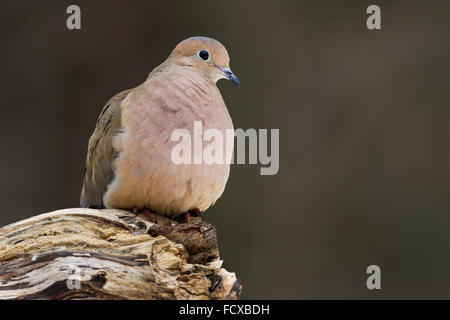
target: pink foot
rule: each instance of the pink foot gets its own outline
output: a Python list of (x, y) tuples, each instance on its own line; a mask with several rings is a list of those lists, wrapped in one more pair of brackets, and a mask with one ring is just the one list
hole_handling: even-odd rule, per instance
[(191, 217), (200, 217), (201, 215), (201, 213), (199, 209), (192, 209), (180, 215), (176, 218), (174, 219), (177, 220), (179, 222), (189, 223), (191, 221)]
[(143, 212), (148, 219), (152, 221), (153, 221), (154, 217), (152, 213), (148, 208), (144, 208), (143, 211)]
[(189, 212), (190, 216), (195, 217), (200, 217), (201, 215), (201, 213), (199, 209), (197, 208), (189, 210)]

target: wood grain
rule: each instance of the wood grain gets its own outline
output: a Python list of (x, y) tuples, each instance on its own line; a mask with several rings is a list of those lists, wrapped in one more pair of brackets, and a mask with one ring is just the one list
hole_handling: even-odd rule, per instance
[(155, 215), (151, 222), (143, 215), (136, 216), (131, 212), (119, 210), (100, 210), (76, 208), (56, 211), (36, 216), (4, 227), (0, 229), (0, 299), (238, 299), (243, 288), (235, 275), (221, 268), (215, 227), (196, 218), (189, 223), (182, 223)]

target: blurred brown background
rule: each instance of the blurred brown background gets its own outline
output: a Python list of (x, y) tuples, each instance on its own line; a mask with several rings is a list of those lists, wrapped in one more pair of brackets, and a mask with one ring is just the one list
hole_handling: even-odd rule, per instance
[[(188, 36), (201, 35), (214, 37), (226, 45), (231, 55), (231, 67), (243, 82), (240, 89), (225, 81), (218, 83), (237, 128), (280, 128), (280, 170), (277, 176), (259, 176), (259, 166), (234, 165), (224, 196), (203, 217), (218, 227), (221, 253), (226, 268), (237, 273), (244, 285), (243, 299), (356, 298), (450, 298), (450, 94), (448, 77), (450, 73), (450, 3), (446, 1), (375, 1), (382, 9), (382, 31), (370, 31), (365, 27), (366, 9), (373, 1), (76, 1), (2, 1), (0, 5), (0, 90), (1, 96), (0, 157), (1, 225), (55, 209), (78, 206), (87, 142), (103, 104), (114, 94), (143, 82), (151, 70), (164, 60), (177, 43)], [(82, 9), (82, 31), (69, 31), (66, 27), (66, 7), (77, 3)], [(366, 289), (366, 267), (371, 264), (380, 265), (382, 272), (382, 289), (376, 292)]]

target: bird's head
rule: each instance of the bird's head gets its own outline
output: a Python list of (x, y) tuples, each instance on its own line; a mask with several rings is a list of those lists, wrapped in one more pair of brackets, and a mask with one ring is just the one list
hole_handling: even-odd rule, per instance
[(180, 65), (194, 67), (207, 78), (214, 83), (223, 78), (230, 80), (239, 87), (240, 82), (230, 69), (229, 64), (230, 59), (226, 48), (218, 41), (214, 39), (206, 37), (191, 37), (179, 43), (172, 52), (169, 58), (174, 62)]

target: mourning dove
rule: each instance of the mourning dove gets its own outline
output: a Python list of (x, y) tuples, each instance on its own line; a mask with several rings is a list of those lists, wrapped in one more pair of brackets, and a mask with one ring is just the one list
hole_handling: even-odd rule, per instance
[(180, 42), (165, 61), (151, 72), (146, 81), (137, 87), (117, 94), (105, 105), (98, 119), (95, 130), (89, 140), (84, 181), (80, 199), (81, 206), (95, 208), (138, 209), (174, 218), (184, 214), (187, 220), (190, 213), (202, 212), (212, 205), (223, 193), (229, 174), (229, 163), (217, 164), (175, 164), (170, 157), (174, 143), (171, 139), (172, 132), (177, 129), (186, 129), (193, 135), (194, 121), (201, 121), (203, 129), (214, 128), (222, 132), (233, 128), (232, 121), (216, 83), (219, 79), (226, 78), (239, 86), (239, 80), (229, 69), (229, 56), (225, 47), (219, 41), (205, 37), (193, 37)]

